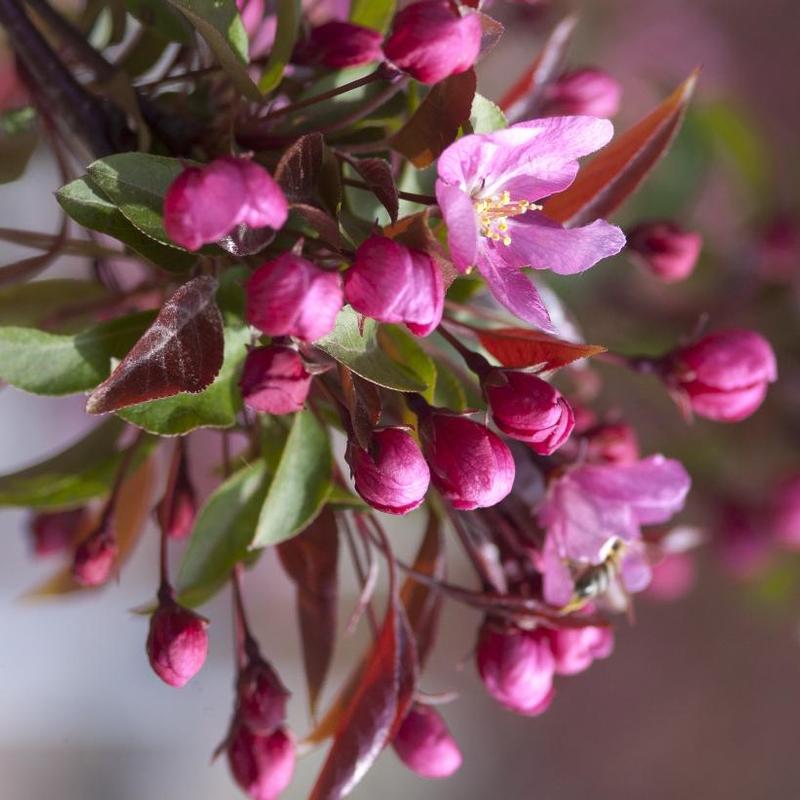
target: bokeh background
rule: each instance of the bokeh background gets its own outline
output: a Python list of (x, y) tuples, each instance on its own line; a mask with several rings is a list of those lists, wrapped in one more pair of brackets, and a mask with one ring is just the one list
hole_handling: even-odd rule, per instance
[[(751, 323), (778, 340), (782, 381), (757, 417), (734, 430), (699, 422), (689, 430), (655, 387), (606, 371), (605, 406), (635, 420), (647, 451), (661, 449), (685, 460), (698, 477), (698, 489), (733, 493), (756, 505), (780, 472), (800, 468), (798, 440), (797, 282), (764, 293), (752, 289), (758, 230), (777, 215), (797, 213), (799, 96), (794, 80), (800, 8), (796, 0), (592, 0), (525, 10), (496, 0), (491, 11), (508, 23), (506, 38), (481, 67), (481, 92), (496, 99), (536, 52), (553, 21), (570, 9), (582, 15), (571, 64), (603, 66), (622, 81), (625, 91), (620, 127), (636, 119), (697, 65), (703, 65), (700, 97), (674, 152), (623, 221), (651, 214), (671, 214), (705, 234), (708, 252), (689, 284), (663, 290), (622, 258), (563, 288), (589, 339), (620, 348), (659, 344), (690, 332), (699, 311), (708, 311), (714, 323)], [(800, 794), (797, 723), (800, 700), (800, 606), (797, 589), (800, 564), (789, 555), (772, 556), (755, 581), (741, 582), (725, 570), (719, 549), (709, 545), (698, 554), (698, 583), (688, 596), (674, 603), (637, 602), (636, 625), (619, 624), (615, 654), (578, 677), (559, 680), (556, 701), (544, 716), (527, 720), (502, 711), (482, 690), (470, 659), (478, 616), (460, 607), (446, 606), (440, 638), (422, 686), (430, 692), (457, 690), (461, 697), (443, 710), (465, 756), (461, 771), (445, 782), (425, 782), (409, 772), (387, 751), (353, 797), (556, 800), (792, 798)], [(144, 654), (146, 620), (129, 612), (152, 597), (157, 559), (155, 530), (146, 533), (118, 583), (100, 593), (54, 602), (24, 602), (19, 596), (53, 572), (53, 564), (32, 559), (23, 512), (3, 510), (0, 521), (0, 797), (10, 800), (223, 800), (240, 797), (222, 761), (209, 766), (209, 757), (226, 729), (232, 698), (230, 607), (225, 593), (204, 609), (213, 624), (210, 658), (204, 670), (183, 691), (170, 690), (151, 673)], [(12, 471), (63, 447), (88, 427), (80, 398), (52, 401), (4, 388), (0, 393), (0, 472)], [(290, 707), (291, 727), (300, 734), (308, 728), (292, 590), (269, 552), (247, 577), (246, 589), (259, 640), (296, 696)], [(38, 151), (24, 180), (0, 187), (0, 225), (42, 231), (57, 229), (56, 172), (46, 153)], [(306, 798), (324, 754), (318, 751), (301, 759), (287, 800)], [(341, 641), (328, 696), (365, 642), (359, 633)], [(421, 520), (414, 516), (390, 529), (399, 553), (413, 552)], [(683, 518), (708, 526), (708, 507), (696, 500)], [(355, 596), (345, 567), (341, 614), (347, 616)], [(86, 266), (66, 258), (48, 274), (79, 274)], [(457, 548), (450, 547), (452, 576), (469, 580)], [(1, 263), (24, 255), (4, 244)]]

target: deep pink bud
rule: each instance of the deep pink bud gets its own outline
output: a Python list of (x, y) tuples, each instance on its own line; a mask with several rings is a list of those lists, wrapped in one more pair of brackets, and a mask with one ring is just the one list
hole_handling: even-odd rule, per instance
[(162, 600), (151, 618), (146, 647), (149, 660), (154, 671), (167, 684), (174, 687), (181, 687), (187, 684), (201, 669), (206, 659), (208, 649), (207, 620), (172, 600)]
[(386, 57), (397, 67), (421, 82), (431, 84), (436, 83), (451, 75), (467, 71), (475, 62), (479, 53), (482, 33), (479, 15), (468, 12), (461, 17), (454, 11), (448, 0), (424, 0), (410, 4), (395, 16), (392, 32), (386, 41), (383, 50)]
[(274, 345), (250, 350), (247, 356), (239, 383), (245, 405), (257, 412), (276, 414), (287, 414), (302, 410), (310, 388), (312, 377), (307, 371), (299, 353), (291, 347)]
[(118, 553), (118, 549), (115, 539), (111, 533), (101, 528), (80, 543), (75, 553), (72, 568), (72, 574), (75, 581), (84, 586), (98, 586), (107, 582), (110, 577)]
[(667, 380), (678, 387), (687, 395), (693, 410), (696, 414), (716, 421), (731, 422), (742, 420), (755, 412), (764, 400), (768, 384), (777, 379), (777, 367), (774, 353), (768, 341), (756, 332), (738, 329), (730, 329), (714, 333), (673, 353), (669, 361)]
[(758, 245), (758, 272), (763, 279), (780, 283), (790, 282), (800, 277), (800, 227), (795, 219), (780, 217), (771, 222), (762, 233)]
[(485, 622), (481, 628), (476, 655), (479, 673), (486, 689), (498, 702), (517, 713), (532, 716), (542, 713), (549, 707), (554, 693), (552, 684), (555, 667), (555, 662), (549, 637), (542, 628), (532, 632), (509, 628), (501, 628), (490, 622)]
[(86, 518), (86, 510), (83, 506), (72, 510), (52, 512), (39, 512), (32, 519), (30, 523), (30, 529), (33, 542), (34, 551), (37, 556), (44, 556), (64, 551), (73, 543), (78, 532)]
[(288, 217), (288, 204), (281, 189), (265, 169), (255, 162), (247, 158), (224, 157), (203, 166), (186, 168), (172, 183), (167, 191), (164, 202), (164, 226), (169, 238), (189, 250), (196, 250), (204, 244), (220, 240), (241, 223), (253, 228), (270, 227), (280, 229)]
[(196, 494), (189, 475), (186, 458), (182, 456), (179, 465), (174, 488), (170, 497), (163, 498), (159, 504), (158, 509), (159, 519), (163, 519), (166, 533), (172, 539), (183, 539), (190, 535), (194, 524), (197, 509)]
[(495, 505), (509, 494), (513, 486), (515, 466), (512, 454), (506, 444), (484, 425), (463, 416), (437, 411), (423, 416), (420, 420), (420, 434), (424, 453), (429, 465), (433, 484), (455, 508), (465, 510)]
[(587, 431), (586, 438), (588, 445), (587, 460), (595, 462), (622, 464), (633, 464), (639, 460), (640, 454), (638, 440), (635, 430), (629, 425), (625, 423), (610, 423), (599, 425)]
[(431, 778), (440, 778), (447, 777), (458, 770), (462, 762), (462, 756), (457, 744), (441, 716), (433, 707), (415, 704), (409, 711), (394, 738), (392, 744), (397, 754), (407, 767), (422, 777)]
[(638, 263), (664, 283), (672, 283), (684, 280), (693, 272), (702, 247), (702, 236), (698, 233), (684, 230), (675, 223), (668, 221), (642, 223), (629, 233), (627, 243), (629, 251), (636, 255)]
[(773, 493), (771, 506), (772, 530), (776, 539), (782, 546), (792, 549), (800, 549), (800, 475), (789, 478), (781, 483)]
[(696, 579), (696, 567), (694, 558), (686, 552), (674, 552), (666, 554), (662, 560), (652, 566), (652, 574), (650, 583), (645, 591), (646, 596), (655, 600), (663, 602), (672, 602), (685, 596), (692, 588)]
[(294, 60), (303, 63), (313, 63), (322, 64), (336, 69), (361, 65), (382, 59), (382, 48), (383, 36), (378, 31), (349, 22), (335, 20), (312, 29), (307, 40), (296, 52)]
[(415, 335), (425, 336), (432, 332), (441, 321), (444, 297), (443, 279), (439, 270), (429, 255), (421, 251), (410, 249), (386, 237), (372, 236), (359, 247), (353, 264), (344, 277), (346, 299), (356, 311), (379, 321), (393, 323), (405, 323)]
[(548, 631), (555, 663), (555, 673), (563, 675), (572, 675), (586, 670), (594, 660), (608, 657), (612, 652), (614, 644), (614, 634), (611, 628), (589, 626), (581, 628), (566, 628)]
[(430, 482), (430, 471), (417, 443), (408, 431), (401, 428), (385, 428), (374, 432), (369, 450), (365, 450), (352, 439), (348, 443), (347, 456), (353, 475), (356, 490), (365, 501), (378, 510), (394, 514), (405, 514), (416, 508), (422, 503)]
[(593, 68), (583, 68), (564, 74), (546, 88), (544, 98), (545, 102), (543, 116), (580, 115), (607, 118), (615, 116), (619, 109), (622, 91), (621, 84), (607, 72)]
[(275, 800), (290, 783), (294, 771), (295, 759), (294, 745), (288, 733), (282, 728), (269, 735), (256, 734), (243, 724), (235, 724), (227, 746), (227, 752), (230, 769), (236, 782), (252, 800)]
[(493, 421), (502, 432), (515, 439), (525, 442), (539, 455), (550, 455), (566, 442), (574, 426), (574, 416), (571, 407), (555, 387), (530, 372), (507, 369), (494, 369), (483, 379), (483, 387), (490, 409)]
[(247, 316), (250, 323), (269, 336), (292, 336), (310, 342), (325, 336), (333, 329), (337, 315), (343, 302), (340, 276), (338, 272), (324, 270), (302, 257), (290, 253), (286, 253), (262, 265), (252, 274), (246, 285), (247, 305)]
[(239, 721), (255, 733), (263, 735), (271, 734), (286, 721), (286, 704), (289, 693), (272, 667), (260, 657), (250, 661), (239, 675), (237, 686), (237, 716)]

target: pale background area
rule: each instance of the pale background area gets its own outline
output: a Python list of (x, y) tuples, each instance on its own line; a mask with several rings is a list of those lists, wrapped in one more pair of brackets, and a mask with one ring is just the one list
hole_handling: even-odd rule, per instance
[[(420, 798), (575, 800), (620, 798), (732, 800), (797, 797), (800, 781), (796, 719), (800, 705), (800, 658), (794, 609), (777, 612), (754, 604), (709, 562), (701, 571), (701, 586), (687, 599), (670, 607), (639, 604), (636, 628), (621, 625), (615, 655), (578, 677), (559, 680), (557, 700), (543, 717), (527, 720), (503, 711), (485, 695), (475, 675), (470, 653), (479, 619), (475, 613), (447, 605), (440, 640), (422, 685), (427, 691), (461, 690), (463, 698), (443, 710), (464, 754), (464, 768), (447, 782), (426, 782), (408, 772), (388, 751), (353, 796), (386, 800)], [(240, 797), (222, 761), (209, 767), (208, 758), (225, 731), (232, 701), (229, 606), (226, 592), (204, 610), (212, 620), (210, 657), (203, 671), (183, 690), (168, 689), (150, 672), (144, 653), (146, 622), (128, 611), (151, 598), (156, 575), (156, 538), (153, 529), (145, 535), (117, 584), (98, 594), (57, 603), (19, 604), (19, 596), (55, 569), (51, 561), (34, 563), (29, 555), (22, 512), (0, 510), (0, 799), (5, 800), (223, 800)], [(709, 26), (730, 47), (748, 48), (751, 71), (733, 69), (734, 90), (753, 94), (760, 110), (797, 112), (778, 91), (762, 92), (763, 85), (794, 69), (796, 26), (776, 21), (795, 4), (775, 0), (759, 4), (717, 0)], [(74, 440), (87, 425), (80, 398), (50, 401), (6, 389), (0, 391), (0, 472), (24, 466)], [(262, 646), (295, 694), (290, 709), (292, 728), (301, 735), (308, 726), (291, 588), (270, 553), (247, 579), (246, 592)], [(39, 156), (26, 182), (0, 188), (0, 224), (44, 231), (57, 228), (55, 205), (45, 192), (58, 181), (50, 165)], [(508, 48), (483, 84), (487, 95), (499, 90), (513, 60), (529, 58), (526, 41)], [(302, 759), (286, 800), (306, 798), (322, 758), (321, 752)], [(401, 553), (414, 550), (420, 518), (392, 526), (392, 539)], [(331, 687), (361, 650), (363, 637), (342, 640)], [(618, 0), (607, 6), (632, 12), (640, 3)], [(351, 611), (352, 587), (342, 601), (343, 617)], [(3, 245), (3, 263), (17, 255)], [(58, 272), (76, 270), (76, 264), (63, 263)], [(450, 548), (459, 578), (456, 547)]]

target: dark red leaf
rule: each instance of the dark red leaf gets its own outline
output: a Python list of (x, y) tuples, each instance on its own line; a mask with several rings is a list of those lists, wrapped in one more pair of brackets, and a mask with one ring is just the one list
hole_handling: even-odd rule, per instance
[(94, 414), (106, 413), (150, 400), (172, 396), (182, 392), (197, 393), (209, 386), (220, 371), (223, 361), (223, 322), (214, 298), (218, 283), (213, 277), (201, 276), (186, 283), (167, 300), (153, 323), (107, 379), (88, 397), (86, 412)]
[(324, 141), (320, 133), (314, 132), (302, 136), (287, 149), (281, 158), (276, 168), (274, 177), (283, 190), (290, 202), (298, 202), (310, 199), (312, 197), (322, 169)]
[(365, 181), (377, 198), (386, 209), (392, 221), (396, 223), (399, 209), (399, 202), (397, 190), (390, 165), (383, 158), (373, 157), (375, 158), (352, 159), (348, 161)]
[(368, 449), (372, 441), (372, 431), (380, 420), (382, 408), (380, 389), (374, 384), (363, 379), (344, 366), (340, 364), (339, 369), (340, 380), (344, 397), (357, 443), (364, 449)]
[(420, 670), (420, 666), (415, 638), (415, 633), (402, 606), (398, 606), (398, 679), (397, 700), (395, 718), (387, 743), (392, 741), (411, 707), (416, 689)]
[(497, 329), (473, 329), (484, 348), (506, 367), (518, 368), (537, 367), (542, 371), (553, 370), (567, 365), (578, 359), (590, 357), (606, 350), (601, 346), (567, 342), (544, 332), (521, 328), (501, 328)]
[(229, 234), (216, 243), (234, 257), (243, 257), (257, 254), (273, 241), (276, 235), (276, 231), (270, 227), (252, 228), (245, 224), (240, 224)]
[(333, 655), (336, 634), (337, 594), (338, 530), (335, 515), (330, 506), (326, 506), (312, 524), (299, 535), (281, 543), (277, 547), (279, 557), (284, 569), (296, 586), (298, 612), (303, 649), (303, 657), (311, 711), (315, 714), (319, 694), (325, 681)]
[(291, 205), (291, 210), (301, 216), (307, 224), (317, 232), (321, 240), (336, 248), (342, 246), (342, 241), (337, 221), (324, 211), (314, 206), (300, 203), (295, 203)]
[(562, 72), (568, 47), (577, 22), (577, 16), (571, 15), (561, 21), (555, 28), (545, 43), (543, 48), (530, 66), (502, 98), (499, 104), (502, 110), (506, 112), (510, 119), (528, 119), (536, 116), (540, 108), (545, 88)]
[(469, 119), (476, 88), (476, 76), (473, 68), (465, 72), (451, 76), (433, 86), (423, 101), (409, 120), (390, 140), (391, 146), (411, 160), (416, 167), (421, 169), (431, 164), (455, 139), (462, 124)]
[(567, 226), (578, 226), (609, 215), (621, 205), (633, 192), (667, 149), (678, 130), (694, 90), (698, 74), (697, 70), (652, 112), (605, 148), (581, 170), (577, 178), (569, 188), (544, 202), (544, 214)]

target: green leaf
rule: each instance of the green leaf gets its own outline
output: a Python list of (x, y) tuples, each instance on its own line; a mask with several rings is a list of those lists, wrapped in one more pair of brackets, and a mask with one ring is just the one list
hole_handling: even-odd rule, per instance
[(487, 98), (477, 92), (473, 98), (470, 116), (470, 121), (474, 134), (480, 134), (489, 133), (507, 127), (507, 121), (503, 112), (496, 104)]
[(129, 12), (143, 24), (145, 31), (155, 30), (161, 37), (187, 45), (191, 43), (192, 32), (191, 27), (180, 13), (170, 7), (161, 0), (127, 0), (126, 4)]
[(234, 565), (245, 558), (254, 533), (265, 494), (266, 463), (262, 460), (240, 469), (213, 492), (199, 512), (188, 547), (185, 553), (178, 573), (177, 586), (180, 602), (193, 606), (204, 603), (220, 588), (229, 577)]
[(269, 58), (261, 77), (258, 87), (262, 93), (266, 94), (278, 86), (283, 76), (284, 70), (290, 59), (296, 42), (302, 10), (300, 0), (277, 0), (277, 25), (275, 39)]
[(182, 12), (206, 41), (224, 69), (240, 91), (251, 100), (258, 102), (262, 99), (259, 90), (250, 78), (246, 68), (248, 63), (248, 38), (238, 11), (235, 0), (169, 0), (170, 3)]
[(432, 393), (436, 380), (436, 366), (432, 360), (419, 345), (416, 338), (403, 327), (396, 325), (381, 325), (377, 332), (377, 340), (384, 353), (403, 367), (429, 389), (425, 393), (426, 399), (432, 399)]
[[(171, 271), (181, 271), (191, 268), (196, 262), (196, 257), (168, 243), (161, 244), (134, 226), (114, 203), (108, 199), (88, 176), (83, 176), (62, 187), (56, 194), (58, 202), (69, 216), (84, 227), (112, 236), (155, 264)], [(164, 241), (166, 235), (161, 227)]]
[(424, 392), (429, 388), (429, 384), (410, 369), (396, 362), (385, 353), (379, 345), (377, 337), (378, 325), (374, 320), (364, 319), (363, 330), (359, 330), (359, 317), (350, 306), (345, 306), (339, 313), (334, 330), (327, 336), (315, 343), (316, 346), (366, 380), (397, 391)]
[(425, 396), (431, 404), (438, 407), (444, 407), (457, 412), (464, 411), (467, 407), (467, 399), (465, 390), (460, 380), (445, 363), (437, 359), (435, 363), (436, 369), (436, 383), (431, 397)]
[(183, 435), (199, 428), (228, 428), (235, 424), (237, 414), (241, 407), (241, 396), (237, 384), (238, 374), (246, 354), (246, 346), (251, 337), (250, 330), (244, 327), (225, 329), (225, 349), (223, 366), (213, 383), (205, 390), (196, 394), (185, 393), (132, 406), (117, 413), (121, 418), (151, 433), (163, 436)]
[(260, 513), (253, 543), (254, 548), (273, 545), (292, 537), (304, 529), (319, 513), (331, 490), (332, 468), (333, 461), (327, 431), (310, 411), (304, 410), (296, 414), (272, 478)]
[(36, 115), (33, 108), (27, 106), (0, 114), (0, 184), (11, 182), (22, 176), (33, 153), (38, 143), (38, 137), (36, 129)]
[(111, 358), (123, 358), (153, 320), (153, 312), (142, 312), (100, 324), (74, 335), (53, 334), (35, 329), (14, 326), (0, 327), (0, 379), (23, 390), (36, 394), (58, 396), (86, 391), (98, 385), (111, 373)]
[[(51, 279), (10, 285), (0, 288), (0, 326), (14, 326), (37, 327), (49, 320), (57, 318), (62, 311), (79, 311), (84, 305), (108, 296), (109, 291), (99, 282), (69, 279)], [(74, 321), (74, 315), (70, 314), (69, 319)]]
[[(96, 428), (75, 444), (53, 457), (27, 469), (0, 477), (0, 506), (25, 506), (33, 508), (65, 508), (78, 506), (94, 498), (105, 495), (111, 488), (123, 454), (115, 448), (124, 426), (119, 420), (112, 418)], [(132, 469), (146, 457), (155, 442), (150, 441), (140, 446), (136, 454)]]
[(370, 510), (371, 507), (357, 495), (349, 491), (338, 484), (333, 484), (331, 491), (327, 499), (327, 503), (337, 509)]
[(353, 0), (351, 5), (350, 20), (354, 23), (385, 33), (395, 13), (396, 0)]

